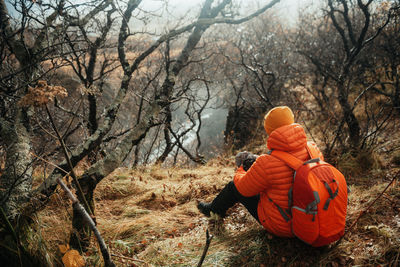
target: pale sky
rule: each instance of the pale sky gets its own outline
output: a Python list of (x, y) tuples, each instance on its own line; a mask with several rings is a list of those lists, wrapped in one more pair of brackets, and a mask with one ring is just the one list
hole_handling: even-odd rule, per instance
[[(169, 28), (176, 26), (177, 20), (178, 19), (183, 17), (187, 21), (193, 20), (198, 14), (202, 5), (205, 0), (168, 0), (168, 9), (163, 8), (164, 0), (143, 0), (139, 7), (141, 9), (147, 12), (158, 14), (158, 18), (154, 17), (146, 24), (139, 20), (132, 19), (130, 25), (132, 29), (139, 30), (146, 30), (156, 29), (157, 32), (166, 30)], [(274, 5), (270, 10), (281, 17), (290, 24), (294, 24), (297, 18), (299, 8), (304, 6), (308, 3), (316, 4), (321, 2), (321, 0), (281, 0), (278, 4)], [(240, 8), (239, 10), (240, 14), (238, 17), (250, 14), (252, 12), (256, 9), (270, 2), (272, 0), (233, 0), (234, 3), (240, 3)], [(14, 14), (13, 9), (6, 0), (7, 6), (11, 14)], [(81, 2), (85, 0), (74, 0), (77, 2)], [(164, 29), (160, 28), (160, 25), (164, 25)]]
[[(162, 8), (164, 1), (162, 0), (145, 0), (141, 3), (140, 7), (145, 10), (154, 12), (162, 16), (158, 19), (153, 19), (147, 27), (148, 28), (157, 25), (156, 28), (160, 30), (159, 26), (163, 24), (166, 25), (172, 22), (172, 27), (177, 18), (183, 17), (188, 20), (194, 19), (197, 16), (200, 9), (205, 0), (168, 0), (168, 10)], [(321, 0), (282, 0), (270, 9), (289, 23), (295, 23), (298, 13), (299, 7), (302, 7), (309, 3), (321, 2)], [(234, 3), (240, 3), (241, 7), (240, 11), (241, 15), (246, 15), (252, 12), (258, 7), (260, 7), (270, 2), (272, 0), (233, 0)], [(135, 29), (139, 29), (144, 26), (139, 22), (131, 22), (131, 27)]]
[[(311, 2), (308, 0), (282, 0), (272, 8), (285, 15), (290, 16), (296, 16), (298, 8), (303, 5), (307, 2)], [(186, 11), (190, 9), (199, 9), (201, 4), (204, 3), (204, 0), (169, 0), (170, 10), (182, 14)], [(158, 0), (146, 0), (142, 2), (141, 6), (146, 9), (148, 8), (155, 10), (162, 5), (162, 1)], [(237, 0), (236, 2), (241, 2), (243, 6), (254, 6), (257, 2), (261, 6), (266, 4), (270, 2), (270, 0)]]

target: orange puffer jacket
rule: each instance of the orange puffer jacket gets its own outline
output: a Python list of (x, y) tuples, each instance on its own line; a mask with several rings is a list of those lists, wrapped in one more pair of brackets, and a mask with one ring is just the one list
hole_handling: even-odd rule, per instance
[[(260, 200), (258, 206), (258, 216), (261, 223), (268, 231), (278, 236), (288, 237), (292, 237), (291, 225), (290, 221), (286, 222), (275, 205), (276, 204), (285, 210), (288, 209), (288, 192), (293, 184), (293, 177), (294, 171), (283, 162), (270, 155), (266, 154), (258, 157), (256, 161), (247, 172), (241, 167), (238, 169), (234, 178), (234, 183), (238, 191), (244, 196), (250, 197), (260, 194)], [(267, 147), (271, 150), (278, 150), (288, 152), (304, 162), (310, 158), (307, 148), (307, 140), (306, 135), (303, 129), (299, 124), (294, 123), (276, 129), (272, 132), (267, 141)], [(319, 152), (321, 160), (324, 158), (315, 144), (310, 144)], [(272, 203), (269, 198), (273, 201)]]

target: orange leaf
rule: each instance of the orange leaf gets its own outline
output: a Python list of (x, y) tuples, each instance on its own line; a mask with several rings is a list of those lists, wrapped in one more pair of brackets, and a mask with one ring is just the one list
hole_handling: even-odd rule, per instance
[(65, 267), (84, 267), (85, 265), (85, 261), (78, 251), (74, 250), (70, 250), (66, 252), (62, 259), (62, 261)]
[(65, 244), (67, 245), (59, 245), (59, 249), (62, 254), (64, 254), (70, 249), (69, 244)]
[(178, 245), (178, 248), (182, 248), (183, 244), (182, 243), (178, 243), (177, 247)]

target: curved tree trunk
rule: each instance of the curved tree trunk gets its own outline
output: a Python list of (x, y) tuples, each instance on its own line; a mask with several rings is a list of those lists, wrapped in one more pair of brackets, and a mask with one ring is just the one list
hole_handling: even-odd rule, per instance
[(343, 113), (344, 119), (348, 127), (348, 130), (351, 144), (350, 144), (352, 148), (356, 149), (359, 147), (361, 139), (360, 136), (360, 125), (358, 120), (354, 114), (352, 109), (348, 101), (348, 96), (345, 88), (343, 82), (341, 82), (338, 86), (338, 100), (340, 104), (343, 111)]
[(172, 116), (170, 105), (167, 105), (165, 108), (166, 116), (166, 120), (164, 124), (164, 128), (163, 132), (164, 132), (165, 145), (166, 145), (164, 150), (161, 156), (157, 159), (156, 163), (163, 163), (166, 159), (170, 153), (172, 151), (173, 147), (170, 135), (169, 134), (169, 129), (171, 128)]

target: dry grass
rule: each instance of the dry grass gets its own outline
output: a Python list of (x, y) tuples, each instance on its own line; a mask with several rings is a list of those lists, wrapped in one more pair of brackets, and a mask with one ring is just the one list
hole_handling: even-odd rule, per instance
[[(144, 263), (119, 257), (113, 257), (118, 266), (129, 266), (133, 263), (139, 266), (195, 266), (201, 256), (205, 242), (205, 231), (208, 226), (208, 220), (199, 214), (196, 208), (196, 199), (211, 200), (224, 185), (233, 178), (234, 171), (233, 158), (220, 157), (213, 160), (205, 166), (191, 169), (150, 167), (133, 170), (119, 169), (98, 185), (95, 196), (98, 227), (110, 248), (113, 254), (144, 261)], [(232, 208), (224, 222), (225, 230), (213, 239), (203, 266), (349, 266), (353, 265), (366, 266), (394, 266), (398, 264), (400, 249), (400, 189), (398, 183), (389, 190), (357, 224), (354, 228), (338, 246), (317, 249), (309, 247), (296, 239), (277, 238), (269, 234), (239, 205)], [(56, 256), (57, 244), (67, 243), (70, 227), (70, 213), (68, 205), (61, 195), (52, 199), (52, 204), (40, 214), (42, 235), (51, 253)], [(348, 225), (352, 223), (358, 215), (383, 189), (387, 182), (381, 175), (375, 177), (370, 171), (368, 176), (364, 176), (364, 185), (352, 184), (349, 198)], [(94, 239), (91, 247), (85, 256), (90, 266), (99, 266), (102, 262)]]
[(62, 255), (58, 249), (58, 245), (68, 244), (69, 238), (72, 228), (72, 207), (71, 203), (64, 193), (58, 191), (52, 195), (50, 203), (45, 210), (43, 210), (33, 219), (37, 221), (37, 228), (32, 236), (33, 251), (38, 252), (48, 259), (49, 265), (50, 267), (52, 263), (57, 266), (62, 265), (61, 261)]
[(360, 151), (357, 155), (353, 155), (349, 153), (342, 154), (337, 161), (337, 168), (344, 174), (348, 181), (359, 184), (366, 183), (370, 183), (369, 179), (364, 177), (384, 175), (385, 164), (381, 158), (379, 154), (373, 151)]
[[(375, 266), (385, 264), (389, 266), (396, 266), (395, 262), (400, 252), (400, 219), (399, 215), (400, 207), (400, 188), (398, 184), (391, 187), (359, 221), (355, 227), (347, 236), (345, 240), (339, 245), (337, 250), (343, 255), (345, 254), (352, 265), (366, 265)], [(352, 192), (349, 197), (349, 202), (348, 221), (353, 222), (360, 212), (366, 208), (370, 202), (374, 200), (377, 196), (384, 188), (387, 184), (375, 181), (375, 185), (368, 187), (352, 186)]]

